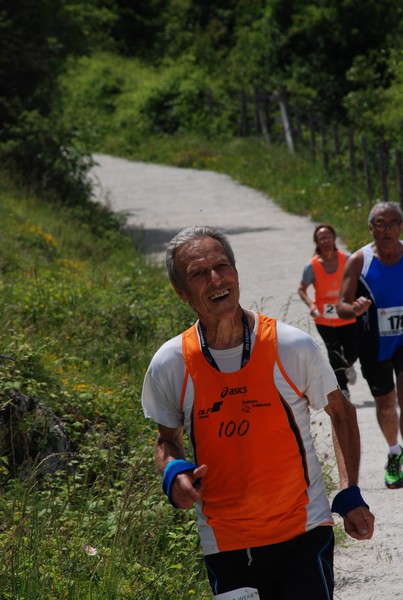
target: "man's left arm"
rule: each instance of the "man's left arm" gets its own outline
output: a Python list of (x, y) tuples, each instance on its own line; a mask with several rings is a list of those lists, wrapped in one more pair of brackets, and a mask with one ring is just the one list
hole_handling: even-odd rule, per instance
[(352, 537), (360, 540), (372, 538), (374, 529), (374, 517), (362, 497), (358, 486), (360, 458), (360, 436), (357, 419), (356, 410), (352, 403), (337, 389), (328, 394), (328, 405), (324, 408), (331, 418), (333, 441), (340, 480), (341, 491), (337, 494), (333, 502), (332, 509), (343, 517), (345, 531)]

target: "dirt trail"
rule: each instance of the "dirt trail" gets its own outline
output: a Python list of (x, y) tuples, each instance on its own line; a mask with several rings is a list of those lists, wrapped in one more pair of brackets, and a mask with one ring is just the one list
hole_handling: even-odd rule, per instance
[[(150, 260), (162, 262), (166, 244), (182, 227), (198, 224), (216, 225), (227, 233), (235, 252), (241, 285), (241, 303), (246, 308), (254, 308), (308, 331), (323, 346), (303, 304), (296, 293), (304, 265), (313, 252), (312, 236), (314, 225), (309, 219), (285, 213), (265, 195), (234, 182), (230, 177), (216, 173), (138, 163), (96, 154), (97, 165), (92, 171), (98, 186), (98, 199), (109, 204), (114, 211), (126, 213), (138, 245)], [(360, 600), (403, 599), (403, 490), (386, 490), (383, 481), (383, 469), (386, 458), (386, 444), (376, 422), (374, 405), (366, 384), (359, 373), (357, 384), (351, 388), (353, 402), (357, 409), (362, 439), (361, 486), (365, 498), (376, 516), (376, 534), (370, 542), (356, 542), (348, 538), (343, 546), (337, 546), (335, 560), (336, 600)], [(313, 430), (320, 450), (333, 463), (328, 418), (323, 412), (313, 415)], [(342, 242), (338, 241), (339, 248), (343, 248)]]

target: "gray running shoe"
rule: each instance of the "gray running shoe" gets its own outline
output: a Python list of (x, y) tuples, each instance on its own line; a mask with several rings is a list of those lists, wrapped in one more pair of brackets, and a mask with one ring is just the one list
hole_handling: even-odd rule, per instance
[(348, 389), (341, 389), (341, 391), (348, 400), (350, 400), (350, 393)]
[(353, 365), (347, 368), (346, 367), (345, 373), (349, 384), (354, 385), (356, 382), (357, 378), (357, 374)]

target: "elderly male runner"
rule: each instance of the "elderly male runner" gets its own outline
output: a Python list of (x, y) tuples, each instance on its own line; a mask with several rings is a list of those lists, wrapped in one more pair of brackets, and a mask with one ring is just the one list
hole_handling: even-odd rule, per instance
[(378, 202), (370, 211), (368, 222), (373, 241), (361, 248), (351, 256), (345, 265), (337, 309), (339, 315), (343, 318), (357, 317), (358, 333), (358, 353), (361, 365), (362, 373), (368, 384), (375, 401), (377, 420), (388, 445), (388, 455), (384, 477), (386, 487), (394, 489), (403, 487), (403, 449), (398, 441), (399, 429), (399, 416), (397, 408), (397, 400), (400, 408), (400, 432), (403, 439), (403, 243), (400, 239), (403, 226), (403, 213), (398, 203), (391, 202)]
[[(333, 423), (336, 455), (342, 488), (333, 501), (332, 510), (343, 516), (346, 533), (359, 540), (372, 538), (375, 520), (362, 498), (358, 485), (360, 442), (355, 409), (339, 390), (333, 370), (311, 337), (304, 332), (268, 317), (242, 308), (239, 303), (239, 284), (233, 251), (223, 233), (212, 227), (191, 227), (183, 230), (169, 243), (166, 256), (168, 274), (176, 292), (197, 314), (198, 320), (190, 329), (168, 341), (156, 352), (147, 371), (143, 387), (144, 413), (158, 424), (156, 460), (163, 477), (163, 488), (173, 506), (184, 509), (196, 505), (201, 543), (213, 596), (217, 600), (259, 599), (264, 600), (294, 600), (301, 597), (329, 600), (333, 593), (333, 521), (319, 462), (315, 453), (310, 431), (310, 409), (325, 409)], [(183, 430), (189, 435), (193, 453), (191, 463), (184, 454)]]

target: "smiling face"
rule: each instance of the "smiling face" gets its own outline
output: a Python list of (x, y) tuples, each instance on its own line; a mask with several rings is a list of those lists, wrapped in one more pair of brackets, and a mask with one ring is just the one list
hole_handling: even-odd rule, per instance
[(237, 269), (231, 263), (223, 247), (219, 241), (210, 237), (204, 237), (187, 243), (180, 247), (176, 253), (175, 260), (176, 267), (180, 277), (181, 283), (180, 287), (175, 287), (176, 291), (183, 301), (189, 304), (203, 323), (207, 323), (210, 319), (219, 320), (233, 317), (239, 306), (239, 285)]

